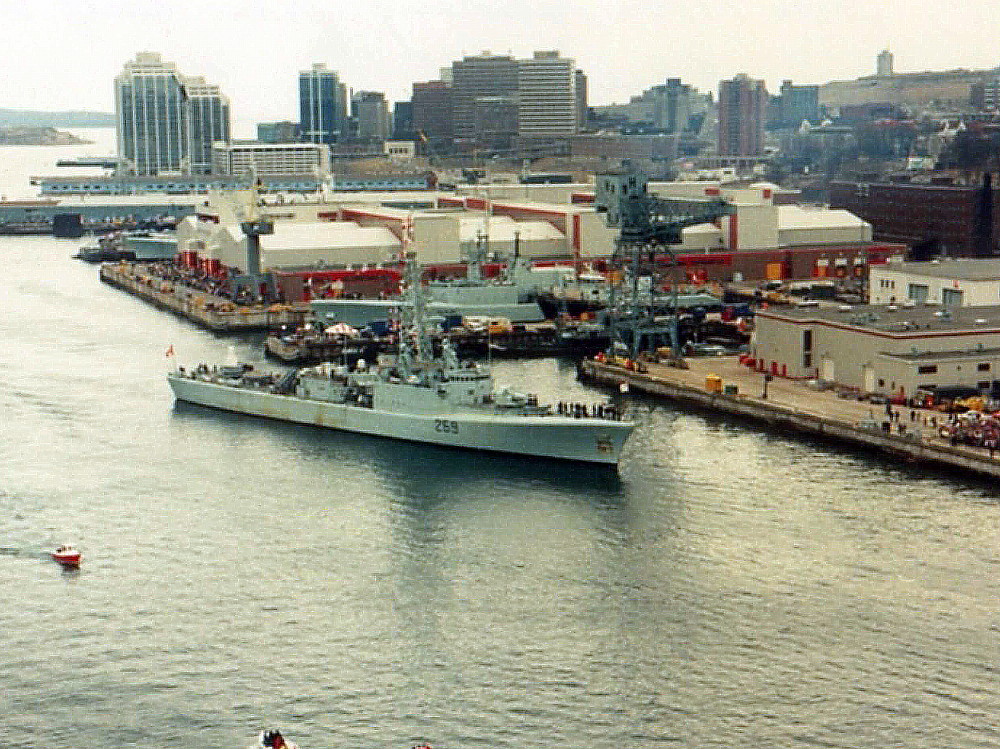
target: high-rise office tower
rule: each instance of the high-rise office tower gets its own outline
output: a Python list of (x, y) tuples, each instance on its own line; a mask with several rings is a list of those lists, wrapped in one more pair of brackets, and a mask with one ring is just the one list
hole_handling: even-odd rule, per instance
[(776, 104), (776, 116), (773, 120), (773, 124), (779, 127), (794, 128), (800, 127), (803, 121), (814, 123), (819, 122), (819, 86), (814, 84), (806, 85), (798, 85), (787, 79), (782, 82)]
[(419, 140), (425, 141), (433, 147), (443, 147), (450, 144), (453, 134), (452, 86), (443, 80), (413, 83), (412, 101), (413, 109), (413, 128)]
[(257, 124), (257, 140), (262, 143), (276, 144), (279, 143), (295, 143), (301, 141), (299, 129), (299, 123), (288, 121), (280, 121), (276, 122), (266, 122)]
[(518, 61), (517, 95), (518, 111), (518, 135), (523, 136), (546, 136), (573, 135), (577, 130), (576, 68), (574, 60), (560, 57), (558, 51), (538, 51), (531, 58)]
[(183, 81), (183, 87), (186, 93), (187, 128), (189, 169), (192, 174), (209, 174), (212, 170), (212, 143), (221, 142), (227, 144), (231, 142), (230, 116), (230, 104), (217, 85), (207, 84), (202, 77), (185, 77)]
[(159, 53), (139, 52), (134, 60), (127, 62), (115, 80), (115, 104), (116, 110), (119, 168), (123, 173), (141, 176), (183, 172), (189, 170), (187, 128), (188, 124), (182, 78), (175, 64), (163, 62)]
[(757, 156), (763, 154), (763, 144), (764, 122), (769, 101), (764, 81), (751, 79), (742, 73), (731, 80), (720, 81), (719, 92), (718, 152), (720, 156)]
[(204, 78), (182, 76), (174, 63), (164, 62), (158, 53), (142, 52), (123, 67), (122, 71), (115, 79), (115, 92), (119, 169), (122, 173), (143, 176), (172, 173), (193, 174), (210, 174), (212, 161), (211, 148), (214, 141), (230, 142), (230, 104), (217, 85), (207, 84)]
[(413, 140), (415, 136), (413, 122), (413, 106), (412, 101), (398, 101), (394, 103), (392, 118), (392, 130), (391, 137), (395, 140)]
[(334, 144), (345, 131), (347, 116), (346, 86), (340, 81), (337, 73), (329, 69), (323, 64), (317, 62), (310, 70), (299, 72), (300, 127), (303, 140), (309, 142)]
[(454, 137), (459, 138), (474, 138), (476, 134), (475, 124), (477, 108), (476, 103), (477, 99), (493, 99), (497, 97), (503, 98), (516, 96), (518, 87), (518, 62), (510, 55), (492, 55), (489, 51), (477, 56), (468, 56), (459, 61), (453, 62), (451, 71), (452, 83), (451, 89)]
[(352, 97), (352, 114), (356, 123), (358, 140), (369, 142), (386, 140), (389, 135), (389, 119), (388, 106), (384, 94), (380, 92), (366, 91), (357, 91)]

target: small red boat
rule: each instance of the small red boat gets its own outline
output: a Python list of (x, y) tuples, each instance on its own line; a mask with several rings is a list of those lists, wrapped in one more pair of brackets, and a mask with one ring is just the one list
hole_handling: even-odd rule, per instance
[(81, 553), (71, 545), (61, 545), (51, 554), (52, 558), (64, 567), (71, 568), (79, 567), (82, 557)]
[(279, 730), (271, 729), (262, 731), (259, 737), (258, 749), (298, 749), (298, 747), (294, 742), (290, 742), (285, 739)]

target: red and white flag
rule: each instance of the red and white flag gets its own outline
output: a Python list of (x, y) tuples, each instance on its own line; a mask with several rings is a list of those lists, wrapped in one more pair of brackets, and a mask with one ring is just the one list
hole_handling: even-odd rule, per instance
[(171, 344), (166, 351), (166, 355), (168, 358), (174, 356), (174, 348), (172, 344)]

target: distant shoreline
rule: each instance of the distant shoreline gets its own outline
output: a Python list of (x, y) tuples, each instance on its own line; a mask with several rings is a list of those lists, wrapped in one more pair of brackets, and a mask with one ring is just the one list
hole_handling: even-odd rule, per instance
[(90, 144), (94, 142), (77, 136), (71, 133), (51, 127), (4, 126), (0, 126), (0, 146), (42, 146), (65, 145), (79, 145)]

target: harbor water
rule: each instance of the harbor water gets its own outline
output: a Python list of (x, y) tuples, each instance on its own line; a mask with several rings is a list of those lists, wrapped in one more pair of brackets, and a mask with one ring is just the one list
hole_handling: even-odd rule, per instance
[[(70, 259), (78, 243), (42, 237), (1, 238), (0, 393), (3, 437), (0, 470), (0, 737), (4, 746), (246, 747), (262, 727), (277, 727), (302, 747), (408, 747), (424, 740), (439, 748), (558, 747), (980, 747), (1000, 744), (996, 715), (1000, 642), (1000, 502), (993, 486), (684, 411), (637, 399), (628, 406), (640, 423), (617, 473), (584, 466), (469, 453), (320, 430), (175, 404), (164, 379), (171, 345), (180, 364), (240, 359), (262, 364), (260, 339), (217, 337), (97, 281), (97, 268)], [(527, 385), (545, 400), (598, 401), (610, 395), (578, 385), (572, 363), (546, 360), (493, 363), (500, 384)], [(61, 542), (74, 542), (85, 554), (81, 570), (64, 572), (47, 555)], [(27, 159), (21, 149), (0, 153), (0, 160)]]

